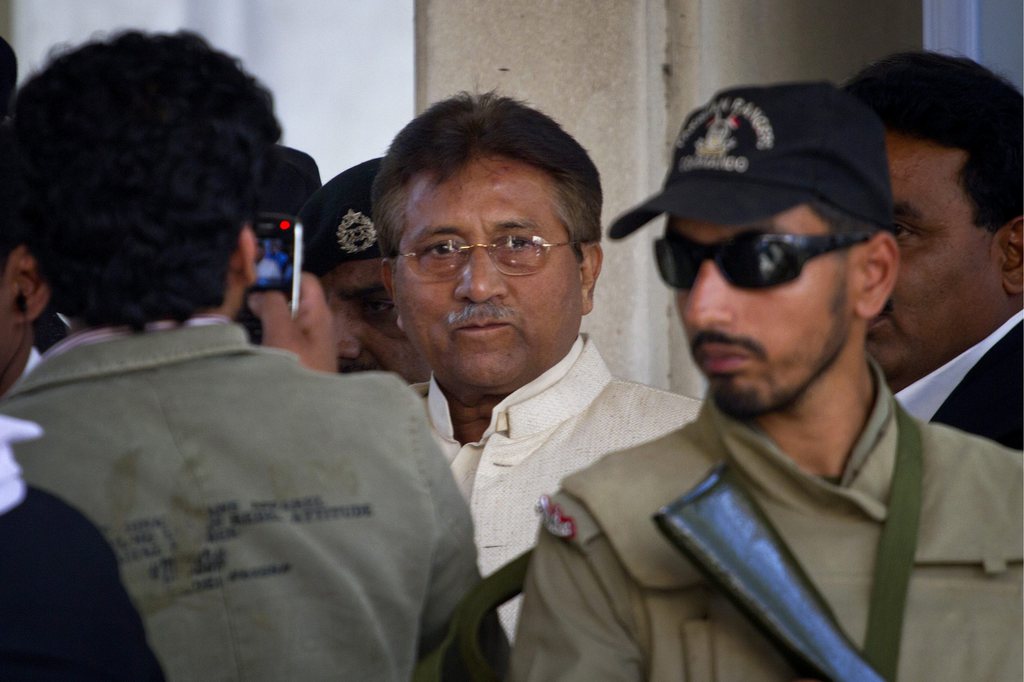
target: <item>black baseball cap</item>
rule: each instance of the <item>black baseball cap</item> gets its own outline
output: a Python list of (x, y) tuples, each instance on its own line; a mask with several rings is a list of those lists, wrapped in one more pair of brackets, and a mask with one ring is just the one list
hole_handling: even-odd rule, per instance
[(825, 82), (734, 88), (719, 92), (705, 106), (688, 115), (675, 144), (673, 159), (662, 191), (616, 219), (609, 230), (610, 238), (623, 238), (662, 213), (725, 225), (742, 225), (761, 220), (813, 199), (821, 201), (853, 217), (889, 230), (892, 224), (892, 199), (885, 148), (884, 127), (876, 115), (856, 98)]
[(373, 181), (380, 167), (381, 158), (376, 158), (359, 164), (340, 173), (312, 195), (299, 213), (307, 235), (303, 269), (322, 277), (342, 263), (381, 257), (376, 230), (371, 217), (371, 192)]

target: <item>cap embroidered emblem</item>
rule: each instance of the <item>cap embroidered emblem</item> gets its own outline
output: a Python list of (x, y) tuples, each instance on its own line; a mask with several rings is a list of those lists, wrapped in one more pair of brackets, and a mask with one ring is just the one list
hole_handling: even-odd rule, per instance
[(544, 528), (554, 536), (566, 539), (570, 539), (576, 536), (576, 525), (573, 517), (564, 515), (560, 506), (552, 501), (548, 495), (541, 495), (534, 509), (543, 516), (542, 523)]
[(342, 218), (336, 233), (338, 243), (343, 252), (353, 254), (365, 251), (373, 246), (377, 240), (377, 234), (372, 220), (363, 213), (349, 209)]
[(736, 140), (731, 138), (732, 131), (740, 126), (735, 116), (723, 117), (720, 112), (715, 112), (714, 118), (708, 127), (707, 132), (703, 138), (696, 140), (695, 148), (697, 155), (702, 156), (724, 157), (728, 151), (737, 145)]
[(724, 97), (713, 101), (691, 119), (687, 126), (682, 130), (676, 144), (681, 149), (700, 127), (705, 127), (705, 134), (694, 141), (694, 153), (682, 156), (679, 161), (679, 171), (704, 170), (725, 171), (743, 173), (749, 168), (748, 156), (728, 154), (739, 144), (734, 136), (746, 119), (756, 138), (755, 148), (761, 152), (774, 148), (774, 132), (769, 119), (758, 106), (741, 98)]

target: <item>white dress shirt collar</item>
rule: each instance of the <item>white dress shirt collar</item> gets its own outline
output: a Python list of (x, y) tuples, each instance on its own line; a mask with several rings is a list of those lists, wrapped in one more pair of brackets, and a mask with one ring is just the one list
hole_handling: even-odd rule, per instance
[(42, 435), (42, 429), (35, 423), (6, 416), (0, 414), (0, 516), (22, 502), (26, 492), (26, 486), (21, 476), (21, 470), (14, 458), (11, 444), (21, 441), (34, 439)]
[(41, 359), (41, 356), (37, 348), (33, 346), (30, 350), (30, 354), (25, 367), (22, 373), (22, 377), (26, 375), (34, 369), (39, 363)]
[(1020, 311), (984, 339), (945, 364), (895, 394), (896, 398), (908, 413), (923, 421), (930, 421), (938, 410), (977, 362), (1024, 318), (1024, 311)]

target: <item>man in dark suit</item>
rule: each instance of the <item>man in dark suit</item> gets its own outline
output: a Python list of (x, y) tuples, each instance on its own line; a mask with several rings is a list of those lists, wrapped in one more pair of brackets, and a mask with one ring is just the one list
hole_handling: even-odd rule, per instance
[(164, 680), (158, 662), (147, 643), (142, 622), (119, 579), (116, 556), (98, 530), (80, 512), (53, 495), (24, 483), (8, 444), (40, 437), (42, 431), (36, 424), (0, 415), (0, 679), (37, 681)]
[[(142, 622), (120, 580), (116, 555), (98, 530), (77, 510), (46, 491), (25, 484), (9, 444), (41, 437), (42, 429), (34, 423), (0, 416), (0, 679), (45, 681), (128, 680), (164, 680), (158, 662), (148, 645)], [(40, 360), (34, 346), (33, 322), (38, 321), (51, 293), (33, 253), (35, 234), (17, 217), (23, 190), (13, 133), (6, 121), (0, 124), (0, 397)], [(16, 61), (10, 46), (0, 37), (0, 119), (7, 115), (7, 106), (15, 85)]]
[(1022, 96), (1011, 84), (970, 59), (920, 52), (893, 55), (863, 69), (845, 87), (873, 108), (887, 126), (886, 143), (895, 204), (895, 228), (901, 251), (900, 275), (890, 302), (869, 330), (869, 347), (903, 406), (920, 419), (945, 423), (1021, 450), (1024, 407), (1022, 328), (1022, 262), (1024, 222), (1022, 215)]

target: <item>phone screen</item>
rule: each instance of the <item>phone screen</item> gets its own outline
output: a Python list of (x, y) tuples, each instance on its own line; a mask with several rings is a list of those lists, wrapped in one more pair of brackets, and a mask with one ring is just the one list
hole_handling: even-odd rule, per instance
[[(251, 289), (257, 291), (280, 290), (289, 298), (292, 315), (297, 313), (299, 302), (299, 290), (302, 265), (302, 248), (303, 227), (301, 222), (296, 216), (274, 213), (259, 213), (252, 224), (256, 240), (256, 252), (254, 258), (256, 280)], [(262, 341), (262, 329), (260, 320), (244, 305), (237, 319), (246, 329), (252, 342), (259, 345)]]
[(253, 290), (280, 290), (290, 297), (293, 315), (298, 308), (302, 250), (302, 222), (297, 218), (286, 214), (260, 213), (254, 223), (254, 231), (256, 239), (255, 267), (256, 279)]

